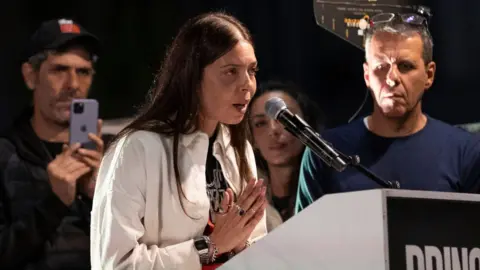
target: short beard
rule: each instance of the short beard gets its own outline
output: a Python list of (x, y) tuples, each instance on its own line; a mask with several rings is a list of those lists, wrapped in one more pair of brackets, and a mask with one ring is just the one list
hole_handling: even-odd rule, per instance
[(63, 128), (67, 128), (71, 125), (70, 124), (69, 120), (61, 121), (54, 120), (54, 123), (59, 126)]
[(46, 115), (44, 115), (44, 119), (49, 119), (50, 122), (58, 126), (59, 127), (64, 128), (64, 129), (69, 127), (70, 125), (70, 121), (69, 119), (63, 120), (59, 120), (59, 117), (54, 113), (52, 118), (50, 118)]
[(414, 106), (409, 110), (406, 111), (404, 115), (397, 117), (389, 117), (389, 116), (384, 114), (385, 117), (390, 119), (394, 120), (397, 124), (395, 128), (395, 132), (400, 132), (404, 126), (405, 124), (412, 115), (412, 114), (416, 112), (416, 110), (415, 110), (419, 105), (423, 98), (424, 92), (419, 96)]

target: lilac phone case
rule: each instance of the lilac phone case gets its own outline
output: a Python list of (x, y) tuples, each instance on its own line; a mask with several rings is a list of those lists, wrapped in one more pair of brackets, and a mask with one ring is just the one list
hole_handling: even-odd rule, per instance
[(77, 143), (81, 143), (82, 148), (92, 149), (96, 149), (96, 144), (88, 138), (88, 134), (91, 133), (97, 134), (98, 108), (99, 106), (97, 101), (93, 99), (73, 99), (70, 110), (70, 136), (69, 141), (70, 145)]

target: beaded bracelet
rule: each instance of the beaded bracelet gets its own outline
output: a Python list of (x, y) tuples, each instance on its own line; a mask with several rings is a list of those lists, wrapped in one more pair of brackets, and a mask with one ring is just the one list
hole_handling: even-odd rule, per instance
[(209, 260), (209, 263), (212, 263), (216, 261), (218, 253), (218, 248), (217, 248), (215, 243), (211, 241), (210, 244), (210, 246), (213, 250), (212, 254)]

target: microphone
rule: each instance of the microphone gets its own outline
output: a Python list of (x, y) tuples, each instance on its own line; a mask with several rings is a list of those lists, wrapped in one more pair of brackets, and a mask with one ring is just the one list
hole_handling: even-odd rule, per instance
[(321, 138), (321, 136), (301, 118), (290, 111), (283, 100), (277, 97), (273, 97), (268, 100), (265, 105), (265, 112), (269, 117), (278, 121), (285, 127), (285, 129), (301, 141), (305, 145), (311, 149), (323, 162), (337, 171), (342, 172), (349, 165), (354, 168), (383, 187), (399, 189), (401, 184), (397, 181), (392, 182), (384, 180), (371, 171), (360, 163), (360, 159), (357, 155), (349, 156), (337, 150), (329, 143)]
[(320, 135), (301, 118), (297, 115), (292, 113), (287, 107), (284, 101), (276, 96), (268, 100), (265, 105), (265, 111), (267, 116), (280, 122), (286, 129), (286, 130), (299, 139), (302, 143), (308, 147), (329, 166), (340, 172), (346, 168), (348, 164), (340, 155), (329, 143), (322, 139)]

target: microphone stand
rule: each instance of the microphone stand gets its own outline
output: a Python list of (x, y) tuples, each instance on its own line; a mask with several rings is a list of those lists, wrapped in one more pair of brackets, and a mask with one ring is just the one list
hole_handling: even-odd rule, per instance
[(400, 184), (397, 180), (393, 182), (385, 180), (381, 178), (360, 163), (360, 157), (357, 155), (349, 156), (342, 153), (336, 149), (335, 149), (342, 159), (344, 159), (347, 164), (348, 165), (354, 168), (361, 173), (385, 188), (400, 189)]
[[(319, 157), (326, 165), (334, 169), (339, 172), (343, 171), (347, 166), (351, 166), (361, 173), (380, 185), (384, 188), (400, 189), (400, 183), (397, 181), (393, 182), (382, 179), (360, 163), (360, 157), (357, 155), (349, 156), (339, 151), (330, 143), (326, 142), (330, 148), (334, 153), (338, 154), (338, 157), (333, 157), (328, 153), (322, 150), (318, 151), (310, 146), (311, 143), (316, 146), (320, 149), (316, 143), (310, 140), (303, 138), (310, 138), (311, 134), (315, 134), (316, 136), (321, 137), (312, 127), (305, 123), (297, 127), (292, 123), (286, 122), (284, 125), (286, 130), (300, 140), (305, 145), (311, 149), (313, 153)], [(296, 130), (299, 129), (302, 134), (303, 132), (303, 137), (298, 134)], [(303, 122), (299, 117), (297, 121)], [(333, 160), (338, 161), (334, 164)], [(307, 129), (310, 133), (306, 133)]]
[[(342, 168), (335, 168), (332, 164), (324, 163), (340, 172), (344, 170), (346, 166), (349, 166), (354, 168), (361, 173), (380, 185), (385, 188), (400, 189), (400, 183), (397, 181), (393, 182), (385, 180), (381, 178), (360, 163), (360, 157), (357, 155), (350, 156), (343, 153), (336, 149), (332, 144), (327, 142), (332, 150), (333, 149), (344, 162), (347, 165)], [(309, 126), (305, 127), (320, 137), (320, 135), (316, 132)], [(316, 151), (311, 151), (314, 153), (323, 159)]]

